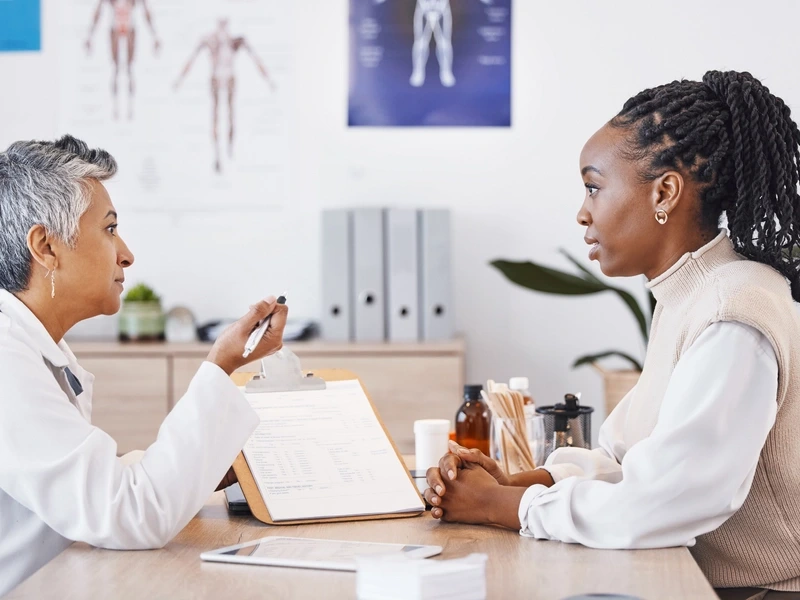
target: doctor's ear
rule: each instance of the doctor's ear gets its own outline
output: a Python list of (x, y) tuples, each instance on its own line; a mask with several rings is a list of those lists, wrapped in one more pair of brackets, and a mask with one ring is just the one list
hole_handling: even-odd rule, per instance
[(28, 248), (32, 256), (33, 260), (47, 270), (51, 271), (57, 268), (56, 246), (54, 238), (48, 234), (44, 226), (40, 224), (35, 224), (29, 231), (26, 238)]

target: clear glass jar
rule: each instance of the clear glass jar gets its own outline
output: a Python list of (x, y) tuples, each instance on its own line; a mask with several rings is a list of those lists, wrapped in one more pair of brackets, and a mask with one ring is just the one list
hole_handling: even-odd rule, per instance
[[(493, 417), (491, 422), (490, 443), (490, 455), (507, 474), (513, 474), (543, 465), (545, 453), (546, 441), (544, 416), (536, 414), (526, 414), (524, 421), (520, 426), (516, 419)], [(520, 444), (525, 444), (529, 450), (533, 461), (532, 465), (526, 463), (521, 457)]]

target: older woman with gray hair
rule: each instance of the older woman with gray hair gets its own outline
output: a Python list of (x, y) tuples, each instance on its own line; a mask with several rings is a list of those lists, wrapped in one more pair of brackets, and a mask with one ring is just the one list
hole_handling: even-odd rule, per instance
[[(215, 489), (227, 482), (229, 467), (257, 425), (258, 417), (228, 376), (237, 368), (280, 349), (287, 310), (272, 297), (254, 304), (249, 312), (220, 336), (183, 397), (166, 418), (152, 447), (135, 457), (117, 457), (117, 445), (108, 434), (91, 425), (93, 376), (82, 369), (62, 338), (74, 324), (94, 316), (114, 314), (119, 308), (125, 270), (135, 258), (118, 233), (117, 212), (102, 182), (113, 176), (118, 168), (112, 156), (67, 135), (55, 142), (16, 142), (0, 155), (0, 457), (0, 597), (76, 540), (111, 549), (160, 548), (187, 524)], [(241, 354), (255, 324), (272, 312), (272, 325), (254, 352), (245, 360)]]

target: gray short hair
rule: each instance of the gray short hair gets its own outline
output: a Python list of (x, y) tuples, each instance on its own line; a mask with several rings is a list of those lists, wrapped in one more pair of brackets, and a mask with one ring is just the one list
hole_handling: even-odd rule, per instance
[(27, 246), (27, 234), (34, 225), (43, 225), (47, 233), (74, 247), (79, 231), (79, 220), (88, 208), (91, 201), (89, 179), (103, 181), (113, 176), (117, 169), (116, 160), (107, 152), (100, 149), (90, 149), (85, 142), (67, 135), (54, 142), (44, 141), (22, 141), (11, 144), (5, 152), (0, 153), (0, 287), (13, 293), (27, 289), (30, 278), (32, 257)]

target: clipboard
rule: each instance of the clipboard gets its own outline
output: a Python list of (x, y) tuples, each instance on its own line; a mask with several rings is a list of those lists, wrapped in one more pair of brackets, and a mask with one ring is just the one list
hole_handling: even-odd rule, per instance
[[(233, 467), (246, 500), (253, 515), (262, 522), (271, 525), (292, 525), (372, 520), (382, 519), (414, 517), (424, 513), (424, 508), (417, 512), (378, 514), (284, 521), (274, 521), (271, 516), (244, 455), (241, 451), (234, 462)], [(419, 497), (423, 508), (425, 503), (410, 474), (395, 443), (376, 409), (367, 390), (359, 378), (350, 371), (342, 369), (317, 370), (313, 374), (305, 373), (299, 386), (278, 388), (264, 385), (262, 391), (290, 391), (298, 389), (324, 389), (319, 387), (301, 387), (309, 385), (319, 385), (319, 381), (323, 382), (356, 380), (361, 386), (373, 412), (391, 445), (398, 459), (405, 468), (407, 478)], [(248, 385), (255, 384), (256, 373), (234, 373), (230, 376), (238, 386), (245, 386), (248, 392), (259, 391)], [(317, 380), (310, 384), (311, 379)]]

